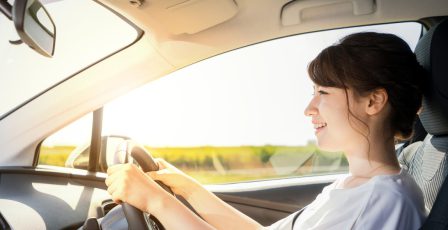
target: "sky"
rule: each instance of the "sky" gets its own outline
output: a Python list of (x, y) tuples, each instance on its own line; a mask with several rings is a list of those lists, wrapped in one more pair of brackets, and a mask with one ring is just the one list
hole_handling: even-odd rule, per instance
[[(359, 31), (393, 32), (406, 39), (411, 47), (415, 47), (421, 28), (413, 23), (396, 25), (378, 26), (321, 32), (289, 37), (258, 44), (233, 51), (202, 61), (145, 85), (105, 105), (103, 131), (103, 135), (125, 135), (150, 146), (167, 147), (206, 146), (279, 145), (295, 146), (304, 145), (315, 139), (310, 119), (305, 116), (303, 111), (311, 98), (312, 90), (312, 83), (308, 78), (306, 70), (308, 63), (324, 48), (334, 43), (345, 35)], [(52, 142), (64, 142), (68, 138), (55, 138)], [(86, 136), (91, 129), (86, 129)], [(77, 138), (72, 136), (70, 142)]]
[[(308, 77), (306, 70), (308, 63), (323, 49), (348, 34), (361, 31), (392, 32), (407, 40), (411, 47), (415, 47), (421, 29), (416, 23), (402, 23), (395, 25), (362, 27), (313, 33), (279, 39), (253, 45), (222, 54), (189, 66), (139, 88), (105, 105), (103, 131), (103, 135), (125, 135), (150, 146), (206, 146), (277, 145), (298, 146), (314, 140), (314, 132), (310, 119), (305, 116), (303, 111), (311, 98), (312, 84)], [(64, 15), (58, 15), (59, 2), (53, 3), (49, 11), (57, 22), (73, 25), (69, 30), (65, 27), (57, 27), (57, 39), (56, 56), (50, 62), (46, 58), (35, 61), (36, 55), (24, 46), (18, 48), (5, 45), (5, 41), (14, 37), (13, 29), (9, 36), (0, 36), (0, 48), (8, 57), (0, 67), (7, 72), (0, 77), (1, 85), (0, 96), (17, 95), (10, 100), (0, 102), (0, 114), (74, 72), (83, 66), (128, 43), (136, 35), (129, 28), (116, 18), (106, 15), (98, 17), (100, 11), (86, 10), (74, 0), (66, 0), (63, 4), (72, 4), (73, 12), (83, 12), (83, 17)], [(45, 140), (47, 145), (66, 144), (79, 144), (89, 140), (91, 129), (91, 115), (88, 115)], [(80, 46), (73, 46), (73, 38), (85, 40), (75, 42), (92, 46), (81, 50), (99, 50), (102, 52), (80, 53)], [(89, 17), (99, 18), (111, 17), (108, 22), (97, 22), (109, 26), (98, 31), (99, 26), (95, 25)], [(24, 63), (22, 51), (31, 57), (28, 68), (17, 68)], [(42, 76), (54, 76), (54, 78), (28, 78), (38, 69), (43, 71)], [(130, 35), (121, 37), (116, 34), (117, 30)], [(7, 24), (4, 19), (0, 19), (0, 27)], [(94, 35), (105, 39), (90, 40)], [(12, 92), (21, 87), (22, 93)]]

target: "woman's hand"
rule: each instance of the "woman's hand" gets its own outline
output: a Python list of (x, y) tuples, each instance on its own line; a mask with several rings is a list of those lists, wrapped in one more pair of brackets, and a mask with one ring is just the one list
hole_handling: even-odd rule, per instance
[(105, 180), (108, 187), (108, 191), (111, 195), (113, 200), (118, 203), (125, 202), (145, 212), (155, 214), (153, 213), (164, 206), (164, 202), (168, 199), (175, 199), (170, 195), (153, 180), (134, 164), (122, 164), (109, 167), (107, 171), (109, 177)]
[[(162, 188), (152, 179), (135, 165), (131, 164), (122, 164), (109, 167), (108, 172), (108, 177), (106, 183), (109, 192), (115, 202), (125, 202), (143, 211), (150, 213), (159, 219), (166, 229), (213, 229), (210, 225), (200, 218), (187, 208), (173, 196), (167, 192)], [(169, 175), (178, 175), (173, 178), (182, 178), (181, 174), (172, 174), (170, 171)], [(158, 164), (163, 167), (169, 166), (166, 162)], [(186, 182), (182, 179), (174, 180), (182, 183)], [(173, 185), (177, 186), (179, 184), (173, 183), (167, 183), (167, 185)], [(174, 165), (170, 167), (175, 170)]]
[(191, 195), (197, 188), (201, 186), (199, 182), (194, 179), (164, 160), (159, 158), (155, 160), (159, 166), (159, 170), (146, 173), (154, 180), (157, 180), (162, 182), (166, 185), (170, 187), (175, 194), (180, 195), (187, 199), (189, 195)]
[[(183, 196), (187, 201), (207, 223), (217, 229), (262, 229), (262, 226), (252, 219), (218, 198), (217, 196), (203, 187), (194, 179), (162, 159), (155, 159), (159, 166), (159, 171), (155, 171), (147, 173), (152, 179), (161, 181), (172, 189), (174, 193)], [(186, 225), (182, 226), (179, 225), (180, 227), (172, 229), (186, 229)], [(202, 229), (203, 226), (197, 225), (199, 227), (191, 227), (191, 229)], [(203, 221), (198, 218), (198, 222)], [(176, 219), (180, 218), (177, 215)]]

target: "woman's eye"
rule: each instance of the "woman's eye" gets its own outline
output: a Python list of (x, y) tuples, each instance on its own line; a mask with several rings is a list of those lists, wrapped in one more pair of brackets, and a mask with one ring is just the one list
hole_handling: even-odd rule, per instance
[(318, 90), (314, 89), (312, 95), (313, 96), (320, 95), (324, 95), (329, 93), (323, 90)]
[(326, 91), (320, 90), (319, 89), (318, 94), (321, 95), (328, 94)]

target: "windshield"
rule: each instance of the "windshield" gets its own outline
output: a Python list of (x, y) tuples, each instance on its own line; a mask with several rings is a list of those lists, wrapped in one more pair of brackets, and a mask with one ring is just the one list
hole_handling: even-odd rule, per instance
[(12, 21), (8, 20), (4, 15), (0, 13), (0, 61), (0, 83), (0, 121), (10, 111), (51, 87), (83, 69), (135, 41), (140, 32), (134, 27), (109, 10), (94, 1), (88, 0), (62, 0), (60, 1), (48, 1), (45, 7), (51, 16), (56, 26), (56, 39), (55, 52), (52, 58), (44, 57), (23, 44), (12, 44), (19, 39)]

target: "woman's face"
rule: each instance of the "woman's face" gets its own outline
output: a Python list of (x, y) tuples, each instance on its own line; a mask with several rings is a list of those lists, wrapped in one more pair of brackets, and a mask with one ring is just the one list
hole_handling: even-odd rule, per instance
[[(329, 151), (349, 151), (358, 145), (366, 138), (359, 132), (365, 132), (362, 128), (362, 123), (353, 117), (354, 115), (358, 118), (362, 120), (365, 113), (363, 113), (363, 102), (357, 98), (355, 99), (351, 91), (332, 87), (324, 87), (316, 85), (314, 87), (314, 95), (305, 110), (305, 115), (311, 117), (315, 130), (315, 134), (317, 138), (318, 145), (321, 149)], [(349, 114), (348, 106), (350, 103), (350, 111), (354, 114)], [(349, 99), (349, 103), (347, 103), (347, 98)]]

